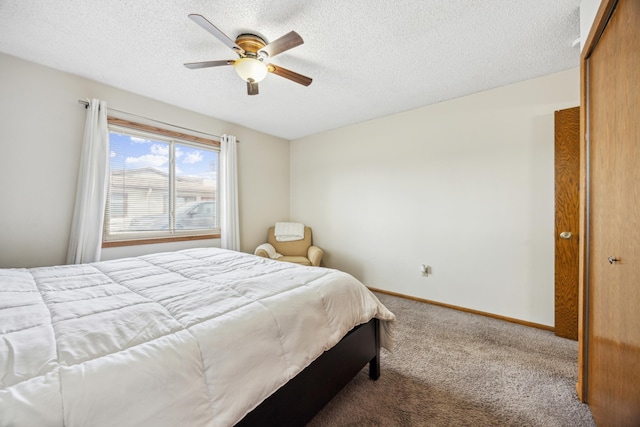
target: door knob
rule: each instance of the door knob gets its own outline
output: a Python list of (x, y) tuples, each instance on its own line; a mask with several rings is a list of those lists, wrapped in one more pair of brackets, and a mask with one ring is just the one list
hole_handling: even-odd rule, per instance
[(610, 256), (609, 258), (608, 256), (608, 261), (610, 264), (614, 264), (620, 261), (620, 259), (615, 257)]
[(570, 239), (572, 237), (572, 233), (567, 231), (565, 231), (560, 233), (560, 237), (563, 239)]

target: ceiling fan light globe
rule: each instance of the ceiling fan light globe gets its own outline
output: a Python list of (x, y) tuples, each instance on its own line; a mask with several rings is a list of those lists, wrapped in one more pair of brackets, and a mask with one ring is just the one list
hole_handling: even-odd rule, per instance
[(242, 58), (235, 61), (234, 66), (236, 72), (242, 79), (246, 81), (259, 82), (263, 80), (266, 76), (268, 72), (267, 67), (263, 62), (253, 58)]

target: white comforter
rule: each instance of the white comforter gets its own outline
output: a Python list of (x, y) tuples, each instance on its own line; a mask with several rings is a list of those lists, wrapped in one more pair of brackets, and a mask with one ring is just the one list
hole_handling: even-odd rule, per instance
[(383, 318), (381, 344), (391, 346), (390, 324), (394, 317), (367, 288), (348, 274), (330, 269), (299, 266), (235, 252), (209, 248), (196, 249), (81, 265), (25, 269), (0, 269), (0, 426), (228, 426), (236, 422), (325, 351), (337, 343), (350, 329), (375, 317)]

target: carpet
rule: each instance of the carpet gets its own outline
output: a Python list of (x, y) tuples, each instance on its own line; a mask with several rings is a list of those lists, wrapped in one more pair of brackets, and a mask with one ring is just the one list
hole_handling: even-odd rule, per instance
[(578, 400), (575, 389), (577, 378), (577, 342), (557, 337), (551, 332), (477, 315), (384, 294), (375, 294), (397, 316), (394, 352), (381, 350), (381, 376), (376, 382), (368, 379), (368, 368), (364, 369), (309, 423), (308, 427), (335, 426), (542, 426), (546, 427), (595, 426), (588, 406)]

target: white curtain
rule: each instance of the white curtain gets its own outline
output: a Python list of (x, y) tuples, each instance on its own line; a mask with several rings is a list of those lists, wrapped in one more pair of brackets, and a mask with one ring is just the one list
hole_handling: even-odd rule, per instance
[(92, 99), (87, 108), (87, 112), (76, 192), (76, 196), (67, 257), (67, 264), (75, 264), (99, 261), (101, 252), (102, 236), (108, 181), (108, 146), (107, 107), (106, 102)]
[(219, 190), (220, 212), (221, 242), (221, 248), (239, 251), (240, 245), (238, 203), (237, 168), (237, 144), (235, 136), (225, 135), (221, 136), (220, 169), (220, 185)]

